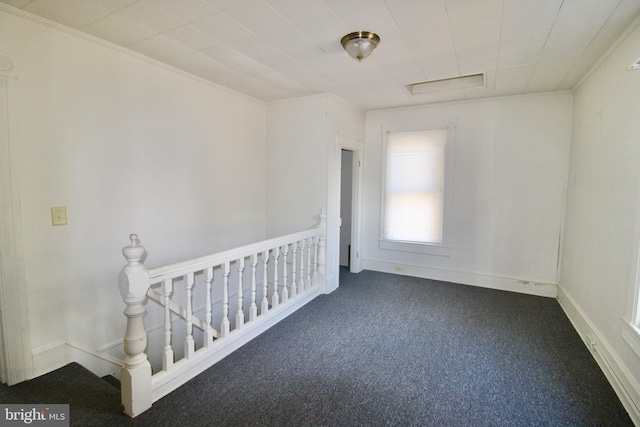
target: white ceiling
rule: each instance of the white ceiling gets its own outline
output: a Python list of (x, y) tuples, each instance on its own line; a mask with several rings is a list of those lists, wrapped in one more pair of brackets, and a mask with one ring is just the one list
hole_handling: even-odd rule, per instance
[[(640, 14), (640, 0), (0, 0), (7, 4), (109, 41), (264, 101), (270, 101), (325, 92), (331, 92), (366, 110), (409, 105), (567, 89), (572, 89), (598, 59)], [(411, 96), (404, 84), (481, 72), (486, 73), (486, 87), (454, 90)], [(371, 56), (360, 63), (349, 57), (339, 44), (342, 35), (359, 30), (373, 31), (381, 37), (381, 43)]]

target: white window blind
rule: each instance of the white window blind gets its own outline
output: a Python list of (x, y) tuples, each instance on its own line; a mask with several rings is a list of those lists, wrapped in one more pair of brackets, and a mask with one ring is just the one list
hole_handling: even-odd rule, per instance
[(390, 133), (387, 140), (383, 240), (435, 244), (442, 244), (445, 164), (445, 147), (447, 139), (447, 128), (421, 131)]

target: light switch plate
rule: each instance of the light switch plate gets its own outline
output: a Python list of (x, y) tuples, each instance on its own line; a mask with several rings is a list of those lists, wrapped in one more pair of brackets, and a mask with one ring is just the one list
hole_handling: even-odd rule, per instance
[(55, 226), (62, 225), (66, 225), (67, 223), (67, 218), (66, 207), (52, 207), (51, 209), (52, 225)]

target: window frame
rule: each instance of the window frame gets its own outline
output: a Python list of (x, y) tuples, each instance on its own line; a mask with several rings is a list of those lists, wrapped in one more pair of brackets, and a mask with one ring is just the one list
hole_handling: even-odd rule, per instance
[[(451, 224), (453, 189), (453, 168), (456, 120), (447, 120), (425, 124), (407, 125), (393, 125), (382, 128), (381, 183), (380, 192), (381, 196), (379, 232), (379, 249), (400, 251), (447, 257), (451, 255), (452, 250), (451, 241)], [(389, 134), (396, 133), (428, 131), (446, 128), (447, 132), (444, 153), (444, 175), (442, 229), (442, 243), (426, 243), (384, 239), (384, 233), (387, 171), (387, 150)]]
[[(633, 237), (634, 241), (633, 254), (633, 258), (636, 262), (631, 265), (630, 272), (630, 284), (628, 292), (628, 304), (622, 318), (621, 336), (639, 359), (640, 357), (640, 199), (638, 199), (635, 204)], [(640, 185), (640, 179), (637, 184)]]
[[(640, 359), (640, 244), (636, 244), (635, 254), (636, 262), (632, 271), (633, 283), (630, 291), (631, 295), (631, 299), (628, 310), (629, 315), (628, 318), (622, 317), (622, 328), (621, 335), (623, 339)], [(633, 236), (639, 236), (638, 225), (636, 225), (636, 230)], [(638, 242), (640, 239), (636, 238)]]

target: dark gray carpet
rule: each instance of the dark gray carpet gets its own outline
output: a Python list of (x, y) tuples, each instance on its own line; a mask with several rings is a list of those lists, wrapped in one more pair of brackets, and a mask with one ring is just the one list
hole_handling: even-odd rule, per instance
[(633, 426), (632, 422), (601, 371), (555, 300), (551, 299), (366, 271), (355, 275), (342, 270), (340, 288), (330, 295), (323, 295), (179, 389), (154, 404), (152, 408), (132, 421), (119, 412), (119, 392), (102, 380), (89, 381), (82, 367), (71, 365), (40, 378), (11, 387), (0, 386), (0, 400), (4, 403), (70, 403), (72, 425), (303, 426)]

